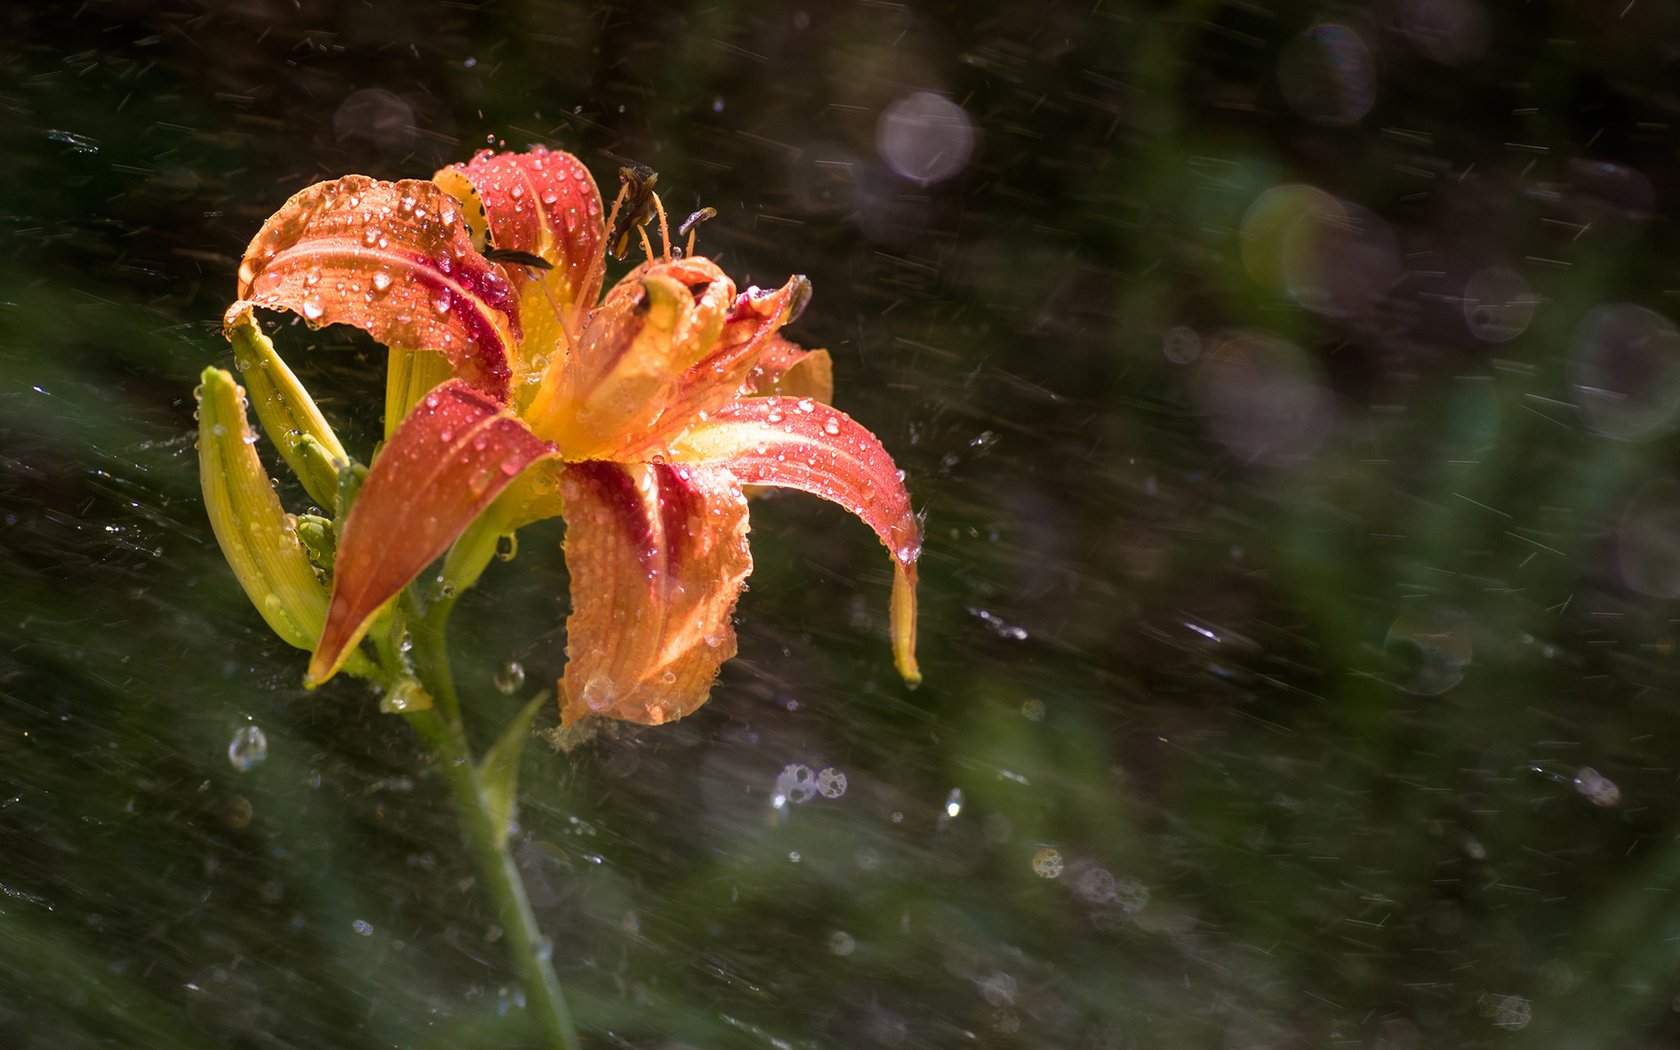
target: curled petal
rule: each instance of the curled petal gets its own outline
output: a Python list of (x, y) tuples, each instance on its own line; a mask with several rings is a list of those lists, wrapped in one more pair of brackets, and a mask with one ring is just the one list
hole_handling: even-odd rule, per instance
[(198, 451), (204, 502), (219, 545), (245, 592), (276, 634), (290, 645), (311, 649), (325, 619), (327, 596), (297, 536), (295, 519), (284, 512), (257, 454), (242, 402), (243, 393), (229, 373), (213, 368), (204, 371), (198, 391)]
[(747, 505), (730, 472), (715, 468), (593, 462), (569, 465), (561, 480), (567, 526), (565, 553), (572, 582), (573, 611), (567, 623), (568, 661), (561, 684), (563, 725), (591, 715), (655, 725), (685, 716), (705, 703), (718, 668), (737, 651), (731, 613), (752, 563), (747, 543)]
[(811, 294), (810, 283), (803, 275), (794, 275), (781, 288), (767, 291), (752, 287), (735, 298), (713, 348), (671, 383), (658, 420), (642, 434), (634, 452), (662, 448), (694, 423), (736, 398), (748, 383), (763, 353), (777, 336), (778, 329), (802, 311)]
[(680, 437), (669, 450), (672, 461), (724, 467), (743, 484), (796, 488), (832, 500), (858, 516), (874, 530), (896, 562), (891, 614), (895, 664), (905, 680), (913, 685), (921, 679), (915, 656), (915, 564), (921, 552), (921, 531), (901, 477), (885, 449), (869, 431), (839, 411), (808, 398), (754, 397), (734, 401)]
[(312, 686), (331, 678), (359, 641), (376, 613), (430, 562), (437, 558), (524, 469), (553, 451), (496, 402), (456, 378), (423, 397), (375, 459), (344, 526), (337, 549), (332, 592), (325, 625), (305, 682)]
[(565, 361), (551, 364), (526, 414), (535, 432), (558, 443), (569, 460), (599, 459), (622, 461), (640, 458), (633, 453), (647, 446), (651, 426), (667, 408), (682, 373), (714, 349), (724, 328), (734, 294), (734, 284), (711, 262), (698, 258), (659, 263), (632, 271), (610, 291), (585, 328), (577, 352)]
[(447, 167), (433, 175), (436, 182), (459, 200), (480, 246), (534, 256), (548, 263), (549, 270), (510, 261), (504, 269), (520, 300), (520, 315), (525, 327), (524, 346), (537, 354), (573, 344), (584, 316), (599, 297), (604, 271), (604, 230), (600, 196), (594, 181), (577, 157), (538, 146), (524, 153), (479, 152), (470, 162)]
[(834, 386), (832, 358), (826, 349), (805, 350), (779, 333), (766, 340), (757, 361), (749, 373), (743, 394), (767, 396), (808, 397), (826, 403), (832, 403)]
[(387, 347), (441, 352), (468, 383), (504, 402), (509, 395), (510, 361), (517, 352), (519, 335), (516, 299), (503, 274), (474, 250), (457, 201), (431, 182), (408, 180), (392, 183), (355, 175), (313, 185), (290, 198), (268, 221), (249, 245), (239, 271), (239, 297), (261, 307), (298, 313), (315, 326), (342, 322), (361, 328)]

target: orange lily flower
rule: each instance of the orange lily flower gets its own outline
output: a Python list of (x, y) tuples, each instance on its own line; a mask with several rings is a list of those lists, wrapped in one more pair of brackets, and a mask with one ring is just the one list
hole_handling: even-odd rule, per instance
[[(559, 686), (563, 724), (591, 714), (655, 725), (684, 716), (704, 703), (720, 665), (737, 650), (731, 615), (751, 566), (745, 486), (790, 486), (837, 502), (872, 527), (896, 563), (890, 621), (895, 664), (915, 684), (915, 567), (922, 539), (902, 479), (877, 438), (825, 401), (832, 388), (827, 353), (801, 350), (778, 333), (809, 299), (809, 282), (798, 275), (775, 291), (738, 290), (715, 262), (696, 256), (653, 258), (624, 277), (600, 300), (607, 234), (596, 184), (575, 157), (538, 148), (522, 154), (484, 152), (425, 181), (384, 182), (353, 175), (302, 190), (272, 216), (246, 250), (229, 324), (251, 305), (297, 313), (311, 324), (352, 323), (392, 349), (395, 424), (341, 530), (325, 625), (306, 679), (318, 685), (341, 669), (382, 607), (491, 509), (499, 532), (560, 513), (568, 523), (564, 554), (572, 578), (567, 665)], [(448, 362), (440, 372), (413, 362)]]

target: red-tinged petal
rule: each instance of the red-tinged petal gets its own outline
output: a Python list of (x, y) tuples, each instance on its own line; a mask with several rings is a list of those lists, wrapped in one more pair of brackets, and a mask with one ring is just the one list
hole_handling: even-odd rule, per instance
[(573, 610), (567, 624), (568, 660), (561, 686), (563, 725), (591, 715), (655, 725), (685, 716), (705, 703), (718, 668), (737, 651), (731, 613), (752, 563), (747, 543), (747, 506), (740, 489), (728, 471), (715, 468), (595, 462), (569, 465), (561, 481), (567, 527), (564, 552), (571, 577)]
[(500, 270), (474, 251), (458, 202), (433, 183), (413, 180), (391, 183), (354, 175), (312, 186), (295, 195), (269, 219), (248, 247), (239, 272), (238, 298), (267, 308), (297, 312), (313, 325), (344, 323), (361, 328), (388, 347), (444, 353), (462, 378), (501, 401), (509, 397), (510, 360), (517, 352), (519, 333), (516, 298)]
[(749, 373), (743, 394), (767, 396), (809, 397), (825, 403), (832, 403), (834, 386), (832, 358), (825, 349), (806, 350), (777, 333), (766, 340), (756, 363)]
[(752, 287), (735, 298), (714, 347), (678, 377), (666, 395), (659, 419), (639, 435), (641, 443), (626, 451), (639, 452), (663, 447), (700, 419), (737, 398), (749, 382), (761, 356), (782, 326), (802, 311), (811, 296), (810, 283), (803, 275), (794, 275), (782, 288), (767, 291)]
[(337, 550), (332, 590), (325, 628), (305, 680), (313, 686), (332, 676), (356, 645), (376, 612), (428, 564), (437, 558), (524, 469), (553, 451), (498, 403), (455, 378), (423, 397), (378, 454), (345, 523)]
[(900, 474), (874, 435), (840, 411), (808, 398), (750, 397), (729, 404), (677, 440), (670, 450), (671, 461), (724, 467), (743, 484), (788, 487), (803, 490), (840, 504), (865, 521), (876, 533), (897, 563), (891, 617), (895, 662), (902, 676), (913, 684), (921, 680), (915, 657), (915, 564), (921, 552), (921, 532)]
[(519, 296), (527, 353), (542, 356), (569, 345), (581, 328), (584, 316), (599, 298), (605, 265), (602, 202), (594, 180), (574, 155), (537, 146), (524, 153), (479, 152), (470, 162), (444, 168), (433, 179), (461, 202), (471, 227), (486, 247), (538, 256), (552, 266), (548, 271), (510, 261), (503, 267)]

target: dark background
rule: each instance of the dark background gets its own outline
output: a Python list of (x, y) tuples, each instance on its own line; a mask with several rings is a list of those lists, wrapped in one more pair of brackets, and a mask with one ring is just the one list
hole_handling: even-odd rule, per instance
[[(926, 515), (920, 691), (897, 683), (885, 639), (888, 562), (865, 528), (819, 500), (777, 497), (754, 506), (755, 576), (739, 610), (742, 652), (696, 717), (524, 759), (518, 855), (592, 1047), (1668, 1046), (1680, 1037), (1680, 866), (1674, 598), (1680, 594), (1680, 495), (1671, 422), (1680, 397), (1675, 211), (1680, 16), (1656, 2), (887, 4), (179, 3), (8, 4), (0, 56), (0, 864), (0, 1043), (11, 1048), (529, 1046), (504, 948), (458, 843), (443, 784), (406, 728), (348, 680), (305, 694), (302, 655), (271, 638), (220, 560), (198, 499), (190, 392), (200, 369), (231, 358), (216, 329), (246, 240), (290, 193), (325, 176), (423, 177), (489, 143), (573, 150), (611, 192), (619, 157), (654, 166), (673, 212), (716, 206), (700, 244), (744, 285), (809, 273), (817, 294), (794, 334), (836, 354), (839, 404), (883, 437)], [(561, 668), (566, 584), (556, 522), (523, 532), (517, 561), (494, 566), (455, 617), (469, 715), (480, 742)], [(279, 343), (361, 455), (377, 427), (383, 353), (352, 333), (289, 327)], [(932, 186), (894, 171), (884, 113), (920, 91), (950, 99), (975, 133), (971, 156)], [(794, 767), (844, 772), (846, 791), (773, 806)], [(265, 732), (266, 759), (241, 772), (226, 751), (247, 725)], [(513, 696), (492, 685), (510, 659), (528, 674)]]

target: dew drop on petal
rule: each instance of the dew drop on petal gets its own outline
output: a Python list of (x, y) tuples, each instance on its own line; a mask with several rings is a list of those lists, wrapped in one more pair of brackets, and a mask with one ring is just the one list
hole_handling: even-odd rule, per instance
[(593, 711), (601, 711), (610, 708), (616, 695), (612, 680), (605, 673), (597, 672), (588, 679), (581, 691), (581, 698), (587, 708)]

